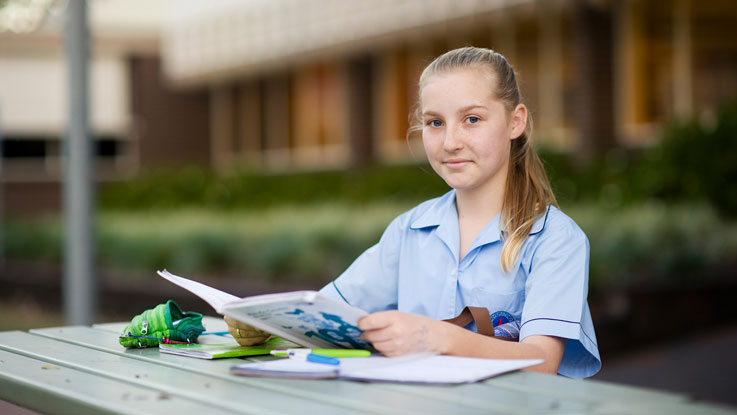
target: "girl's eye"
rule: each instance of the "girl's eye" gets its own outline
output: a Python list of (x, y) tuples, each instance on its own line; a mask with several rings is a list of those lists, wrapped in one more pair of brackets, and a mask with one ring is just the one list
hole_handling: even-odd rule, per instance
[(468, 116), (467, 120), (469, 123), (474, 124), (480, 121), (479, 117), (473, 116), (469, 117)]
[(429, 123), (430, 126), (437, 128), (442, 126), (442, 121), (438, 120), (431, 120)]

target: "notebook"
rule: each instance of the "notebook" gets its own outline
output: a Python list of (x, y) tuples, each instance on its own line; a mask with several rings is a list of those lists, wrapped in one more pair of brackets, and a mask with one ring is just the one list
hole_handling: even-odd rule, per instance
[(400, 357), (391, 357), (375, 356), (360, 358), (342, 358), (339, 365), (328, 365), (287, 358), (268, 361), (243, 363), (231, 367), (231, 373), (246, 376), (309, 379), (333, 379), (337, 378), (351, 380), (404, 383), (449, 384), (472, 383), (505, 373), (542, 363), (542, 359), (486, 359), (437, 355), (419, 354)]
[(272, 349), (286, 349), (298, 347), (295, 343), (279, 338), (271, 338), (265, 343), (254, 346), (241, 346), (235, 342), (216, 344), (159, 344), (159, 351), (163, 353), (179, 355), (189, 357), (204, 359), (213, 359), (265, 355), (269, 355)]

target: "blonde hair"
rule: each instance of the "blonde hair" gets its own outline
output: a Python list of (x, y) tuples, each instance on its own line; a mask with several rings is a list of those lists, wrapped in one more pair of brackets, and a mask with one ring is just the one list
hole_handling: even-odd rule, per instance
[[(523, 134), (510, 142), (510, 161), (501, 212), (503, 244), (500, 261), (502, 270), (507, 274), (518, 259), (523, 244), (537, 219), (545, 213), (548, 205), (558, 205), (542, 163), (531, 144), (531, 117), (529, 117)], [(479, 69), (488, 72), (494, 80), (494, 96), (503, 103), (508, 115), (521, 103), (521, 95), (514, 70), (503, 55), (486, 48), (464, 47), (447, 52), (437, 58), (425, 68), (419, 80), (419, 96), (428, 78), (435, 74), (461, 69)], [(421, 103), (418, 97), (418, 103), (411, 117), (408, 137), (422, 131)]]

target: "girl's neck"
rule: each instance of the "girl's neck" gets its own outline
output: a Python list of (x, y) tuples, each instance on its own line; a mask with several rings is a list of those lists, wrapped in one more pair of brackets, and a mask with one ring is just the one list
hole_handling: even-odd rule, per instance
[(501, 210), (503, 199), (503, 192), (477, 192), (456, 190), (456, 206), (458, 213), (459, 219), (463, 218), (472, 220), (475, 222), (482, 221), (486, 223), (495, 217)]
[(458, 214), (459, 240), (459, 261), (463, 259), (468, 252), (477, 236), (481, 231), (501, 210), (503, 198), (503, 192), (478, 192), (460, 191), (456, 190), (456, 207)]

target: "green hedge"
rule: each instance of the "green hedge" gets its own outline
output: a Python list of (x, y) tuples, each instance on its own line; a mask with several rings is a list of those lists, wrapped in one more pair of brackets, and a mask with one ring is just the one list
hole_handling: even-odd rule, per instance
[[(540, 153), (561, 204), (596, 203), (608, 208), (619, 208), (628, 205), (646, 203), (652, 200), (677, 203), (709, 203), (721, 214), (734, 218), (737, 213), (737, 103), (723, 107), (711, 123), (688, 120), (669, 124), (655, 147), (637, 150), (616, 149), (583, 162), (570, 154), (541, 149)], [(357, 205), (374, 202), (415, 203), (445, 192), (449, 188), (426, 164), (390, 166), (375, 165), (353, 170), (299, 172), (268, 174), (244, 170), (223, 176), (195, 167), (162, 169), (143, 173), (140, 177), (129, 181), (109, 184), (101, 189), (100, 204), (103, 209), (125, 210), (168, 209), (172, 207), (210, 208), (219, 210), (262, 209), (277, 206), (334, 203)]]
[(327, 203), (362, 204), (378, 200), (395, 203), (419, 201), (447, 191), (449, 187), (425, 164), (419, 165), (369, 166), (358, 169), (334, 171), (292, 172), (273, 174), (243, 171), (220, 177), (202, 168), (194, 167), (161, 169), (144, 173), (139, 177), (130, 181), (108, 184), (101, 191), (100, 204), (103, 209), (123, 210), (162, 209), (187, 207), (225, 209), (260, 209), (286, 205), (322, 204)]
[[(346, 208), (341, 205), (325, 204), (299, 208), (286, 207), (254, 212), (221, 212), (201, 210), (178, 210), (141, 213), (107, 212), (99, 216), (97, 247), (99, 262), (101, 266), (132, 271), (130, 275), (149, 275), (156, 269), (165, 268), (188, 275), (207, 274), (275, 281), (295, 281), (318, 286), (337, 276), (364, 250), (376, 242), (391, 219), (411, 206), (403, 204), (373, 204)], [(587, 232), (591, 245), (591, 290), (593, 295), (638, 284), (658, 285), (684, 285), (705, 282), (702, 270), (729, 266), (737, 254), (737, 223), (722, 218), (706, 205), (668, 205), (653, 203), (610, 210), (595, 204), (563, 208)], [(6, 227), (6, 252), (9, 257), (37, 260), (58, 261), (60, 257), (61, 233), (57, 221), (15, 222)]]
[(553, 185), (561, 202), (565, 204), (594, 202), (612, 208), (657, 201), (668, 203), (706, 203), (716, 208), (720, 215), (737, 218), (737, 101), (723, 106), (712, 120), (699, 120), (695, 119), (677, 120), (667, 124), (659, 140), (650, 148), (635, 150), (614, 149), (605, 154), (596, 156), (585, 162), (575, 159), (573, 155), (542, 150), (541, 154)]
[[(227, 273), (273, 279), (325, 281), (343, 270), (363, 249), (373, 244), (392, 217), (422, 200), (442, 194), (449, 188), (426, 164), (406, 166), (370, 166), (355, 170), (267, 174), (242, 171), (222, 178), (198, 168), (169, 169), (146, 173), (136, 180), (108, 185), (101, 191), (97, 246), (101, 265), (148, 271), (163, 267), (186, 273)], [(669, 125), (657, 146), (641, 151), (616, 150), (582, 164), (567, 154), (540, 152), (563, 207), (589, 235), (592, 248), (591, 267), (593, 291), (642, 282), (670, 283), (695, 274), (701, 269), (721, 266), (737, 256), (737, 228), (734, 221), (737, 209), (737, 104), (724, 106), (711, 124), (689, 120)], [(38, 220), (9, 222), (4, 228), (5, 254), (10, 258), (59, 261), (62, 235), (57, 220)]]
[[(327, 281), (342, 271), (361, 252), (376, 242), (389, 222), (407, 206), (395, 204), (376, 204), (348, 207), (331, 203), (304, 207), (279, 207), (267, 210), (226, 212), (209, 210), (179, 209), (138, 212), (106, 211), (100, 214), (97, 221), (96, 248), (98, 263), (102, 267), (134, 271), (131, 275), (149, 274), (157, 269), (167, 268), (172, 271), (190, 274), (235, 275), (273, 281), (285, 280), (298, 281)], [(14, 259), (57, 262), (61, 261), (62, 232), (58, 219), (39, 220), (14, 220), (8, 223), (4, 233), (6, 257)]]
[(722, 214), (737, 218), (737, 102), (721, 107), (714, 120), (708, 121), (688, 120), (672, 124), (668, 126), (658, 147), (648, 154), (641, 166), (648, 166), (649, 180), (643, 180), (642, 194), (651, 195), (666, 201), (693, 200), (709, 201)]
[(591, 248), (590, 271), (591, 290), (595, 295), (634, 286), (651, 286), (656, 287), (700, 285), (705, 283), (725, 279), (723, 272), (733, 266), (737, 257), (737, 221), (724, 218), (707, 204), (675, 205), (651, 202), (646, 204), (632, 205), (613, 210), (605, 208), (580, 205), (564, 209), (579, 225), (589, 238)]

